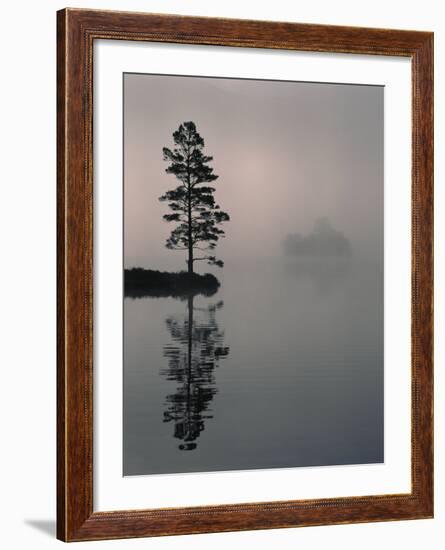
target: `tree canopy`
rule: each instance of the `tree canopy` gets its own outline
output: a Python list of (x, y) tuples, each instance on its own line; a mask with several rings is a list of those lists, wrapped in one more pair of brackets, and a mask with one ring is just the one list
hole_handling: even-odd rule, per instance
[[(174, 189), (168, 191), (158, 199), (167, 203), (172, 212), (163, 216), (164, 221), (177, 223), (166, 242), (166, 247), (172, 250), (182, 250), (187, 251), (187, 264), (189, 273), (194, 272), (194, 261), (206, 260), (208, 264), (223, 267), (223, 261), (207, 253), (212, 251), (216, 246), (220, 238), (224, 237), (225, 231), (219, 226), (230, 219), (228, 214), (221, 210), (214, 197), (215, 187), (206, 185), (213, 182), (218, 178), (209, 164), (214, 158), (204, 154), (204, 140), (198, 132), (194, 121), (183, 122), (173, 134), (174, 148), (163, 147), (163, 159), (169, 163), (166, 172), (175, 176), (179, 181), (179, 185)], [(198, 256), (194, 255), (196, 250), (202, 253)]]

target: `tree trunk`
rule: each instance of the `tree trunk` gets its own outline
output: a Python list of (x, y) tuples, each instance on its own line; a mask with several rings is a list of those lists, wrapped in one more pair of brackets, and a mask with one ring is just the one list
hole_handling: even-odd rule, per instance
[(189, 238), (188, 254), (188, 258), (187, 262), (188, 266), (188, 273), (190, 274), (194, 272), (193, 267), (193, 248), (190, 240)]
[(188, 262), (187, 260), (188, 268), (188, 273), (191, 274), (193, 273), (193, 253), (192, 232), (192, 221), (191, 198), (191, 192), (190, 179), (190, 175), (188, 175)]

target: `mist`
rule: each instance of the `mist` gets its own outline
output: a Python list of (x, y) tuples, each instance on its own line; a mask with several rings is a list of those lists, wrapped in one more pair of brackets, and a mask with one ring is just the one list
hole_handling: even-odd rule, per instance
[(130, 74), (124, 74), (124, 251), (126, 268), (136, 266), (160, 269), (183, 269), (185, 264), (183, 252), (166, 250), (165, 241), (173, 227), (161, 219), (167, 208), (157, 198), (177, 184), (174, 176), (166, 174), (161, 147), (172, 147), (172, 134), (183, 121), (193, 120), (205, 142), (205, 153), (214, 157), (212, 165), (217, 176), (215, 199), (232, 218), (225, 226), (226, 237), (218, 244), (217, 253), (228, 264), (241, 259), (284, 258), (282, 241), (289, 235), (310, 235), (317, 220), (323, 218), (350, 243), (354, 256), (381, 263), (383, 256), (383, 104), (384, 92), (383, 87), (330, 84)]
[[(124, 227), (125, 281), (150, 287), (135, 289), (124, 298), (124, 475), (135, 475), (350, 464), (375, 464), (384, 462), (383, 248), (383, 87), (142, 75), (124, 75)], [(226, 237), (210, 241), (211, 228), (208, 224), (197, 247), (196, 273), (185, 273), (190, 232), (187, 223), (190, 198), (177, 193), (178, 181), (167, 169), (206, 182), (213, 188), (195, 199), (194, 235), (199, 234), (198, 211), (227, 213), (221, 226)], [(192, 121), (205, 143), (204, 155), (213, 156), (214, 179), (193, 156), (190, 170), (190, 145), (174, 160), (172, 153), (164, 162), (162, 148), (174, 148), (172, 134), (183, 122)], [(181, 131), (176, 136), (178, 144), (194, 142)], [(210, 254), (216, 254), (221, 265), (206, 265)], [(201, 287), (199, 292), (189, 286), (192, 275)], [(172, 189), (167, 202), (158, 199)], [(205, 247), (217, 243), (214, 251)]]

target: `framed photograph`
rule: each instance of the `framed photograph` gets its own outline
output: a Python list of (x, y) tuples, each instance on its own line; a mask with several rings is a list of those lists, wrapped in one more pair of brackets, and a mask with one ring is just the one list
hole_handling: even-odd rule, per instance
[(69, 9), (58, 12), (58, 539), (74, 541), (425, 518), (433, 517), (433, 279), (433, 33), (423, 32)]

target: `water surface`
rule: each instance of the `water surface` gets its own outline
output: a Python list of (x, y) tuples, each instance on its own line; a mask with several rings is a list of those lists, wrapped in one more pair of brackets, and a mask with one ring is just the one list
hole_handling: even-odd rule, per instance
[(124, 475), (174, 473), (349, 464), (379, 463), (383, 461), (383, 275), (379, 265), (352, 259), (285, 260), (281, 259), (227, 262), (224, 269), (215, 273), (221, 281), (221, 288), (212, 297), (174, 298), (124, 298)]

